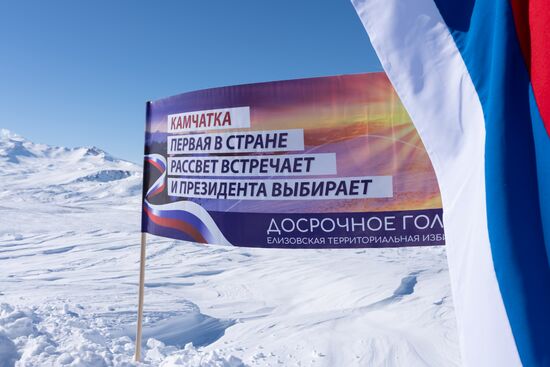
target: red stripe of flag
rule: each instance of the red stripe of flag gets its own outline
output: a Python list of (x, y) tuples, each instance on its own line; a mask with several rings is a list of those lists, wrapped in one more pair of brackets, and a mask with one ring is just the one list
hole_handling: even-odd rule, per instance
[(544, 124), (547, 132), (550, 138), (550, 23), (550, 1), (546, 0), (511, 0), (513, 14), (520, 45), (527, 64), (536, 101)]

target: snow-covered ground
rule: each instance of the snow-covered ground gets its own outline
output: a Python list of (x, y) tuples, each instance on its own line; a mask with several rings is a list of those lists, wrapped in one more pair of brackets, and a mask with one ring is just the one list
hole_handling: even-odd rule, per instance
[[(148, 236), (145, 306), (144, 366), (459, 366), (458, 344), (444, 247), (349, 250), (269, 250), (200, 245)], [(134, 366), (132, 360), (136, 318), (139, 262), (139, 231), (141, 183), (140, 166), (119, 160), (96, 148), (60, 148), (32, 143), (5, 130), (0, 131), (0, 366)]]

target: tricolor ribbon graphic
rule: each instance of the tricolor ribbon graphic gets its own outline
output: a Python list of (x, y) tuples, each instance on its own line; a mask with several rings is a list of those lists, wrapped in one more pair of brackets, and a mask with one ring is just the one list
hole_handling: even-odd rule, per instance
[(159, 154), (149, 154), (145, 156), (145, 164), (150, 164), (162, 174), (159, 177), (146, 192), (143, 208), (148, 220), (156, 225), (160, 231), (165, 230), (175, 231), (184, 234), (184, 236), (191, 238), (194, 242), (227, 245), (231, 245), (216, 224), (208, 212), (201, 206), (191, 201), (179, 201), (171, 203), (159, 205), (151, 204), (148, 199), (152, 198), (162, 192), (166, 187), (166, 158)]

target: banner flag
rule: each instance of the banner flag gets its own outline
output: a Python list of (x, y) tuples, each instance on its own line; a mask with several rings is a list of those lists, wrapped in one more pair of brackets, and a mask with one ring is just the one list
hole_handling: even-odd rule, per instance
[(161, 236), (201, 243), (254, 247), (285, 248), (345, 248), (444, 245), (444, 237), (440, 194), (432, 164), (415, 128), (384, 72), (243, 85), (201, 90), (147, 103), (142, 231)]
[(468, 366), (550, 366), (550, 67), (550, 2), (543, 0), (475, 0), (461, 1), (439, 0), (352, 0), (385, 70), (413, 121), (431, 158), (440, 188), (443, 207), (447, 252), (463, 365)]

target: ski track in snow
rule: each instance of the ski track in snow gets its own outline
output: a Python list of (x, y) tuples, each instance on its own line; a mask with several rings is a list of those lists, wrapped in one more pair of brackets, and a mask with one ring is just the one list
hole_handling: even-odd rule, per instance
[[(201, 245), (148, 236), (144, 331), (144, 366), (459, 366), (458, 344), (444, 247), (386, 249), (304, 250), (258, 249)], [(0, 139), (0, 366), (135, 366), (132, 360), (136, 318), (139, 263), (141, 177), (139, 166), (116, 159), (96, 148), (61, 148), (32, 143), (3, 130)]]

